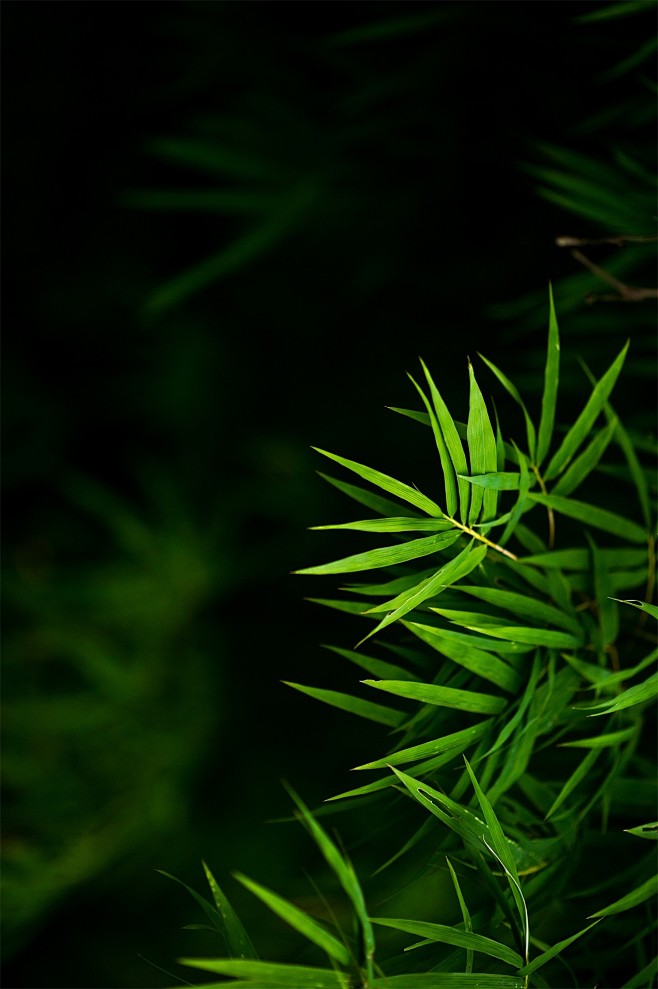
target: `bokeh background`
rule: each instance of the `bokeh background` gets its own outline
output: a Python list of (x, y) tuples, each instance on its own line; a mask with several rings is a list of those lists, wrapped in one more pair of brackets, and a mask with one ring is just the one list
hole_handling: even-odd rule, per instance
[[(639, 399), (654, 376), (654, 340), (646, 305), (585, 300), (610, 288), (554, 242), (556, 236), (652, 235), (655, 218), (654, 8), (652, 2), (600, 3), (241, 3), (235, 2), (29, 3), (4, 3), (5, 325), (4, 370), (4, 950), (7, 987), (145, 987), (169, 985), (176, 955), (200, 953), (200, 935), (180, 928), (201, 918), (191, 898), (154, 870), (162, 868), (201, 889), (204, 857), (257, 932), (263, 914), (229, 880), (237, 868), (284, 892), (311, 860), (295, 825), (265, 823), (290, 813), (283, 777), (313, 806), (345, 785), (356, 747), (368, 758), (380, 733), (286, 689), (283, 679), (337, 688), (354, 678), (319, 643), (352, 646), (350, 624), (302, 599), (331, 589), (289, 571), (353, 551), (347, 539), (308, 532), (308, 526), (347, 518), (351, 508), (318, 478), (314, 444), (420, 484), (432, 484), (431, 449), (418, 447), (416, 431), (384, 407), (415, 405), (407, 375), (424, 357), (458, 418), (465, 417), (467, 356), (482, 351), (531, 391), (539, 381), (549, 279), (554, 283), (565, 347), (565, 418), (583, 383), (579, 354), (600, 374), (629, 335), (634, 341), (618, 403), (637, 430), (653, 430), (653, 401)], [(652, 284), (655, 245), (592, 246), (589, 258), (633, 284)], [(285, 930), (260, 935), (263, 955), (286, 957)]]

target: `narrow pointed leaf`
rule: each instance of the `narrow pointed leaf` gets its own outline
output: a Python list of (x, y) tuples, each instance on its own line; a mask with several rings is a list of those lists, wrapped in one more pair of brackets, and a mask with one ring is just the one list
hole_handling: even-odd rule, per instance
[(349, 556), (327, 564), (294, 571), (298, 574), (321, 575), (358, 572), (392, 566), (436, 553), (450, 545), (454, 542), (455, 537), (453, 532), (447, 532), (391, 545)]
[(515, 447), (517, 460), (519, 465), (519, 495), (503, 533), (499, 540), (500, 546), (505, 546), (507, 542), (516, 529), (524, 512), (527, 499), (528, 492), (534, 480), (534, 476), (531, 476), (526, 457)]
[[(447, 855), (446, 860), (460, 906), (465, 930), (468, 933), (472, 932), (472, 920), (461, 889), (458, 878), (452, 865)], [(466, 963), (466, 973), (472, 972), (473, 966), (473, 951), (467, 948)]]
[(569, 431), (551, 460), (544, 474), (545, 479), (549, 480), (561, 473), (567, 465), (577, 450), (588, 436), (594, 423), (605, 407), (608, 398), (615, 384), (623, 365), (629, 345), (628, 341), (625, 346), (606, 372), (595, 386), (586, 405)]
[(632, 599), (623, 599), (613, 598), (612, 600), (618, 601), (620, 603), (629, 605), (648, 614), (653, 618), (658, 619), (658, 606), (643, 601)]
[(551, 491), (552, 495), (568, 496), (575, 490), (597, 465), (614, 436), (617, 425), (617, 421), (613, 419), (607, 426), (596, 435), (581, 454), (572, 462), (553, 487)]
[(627, 833), (643, 838), (655, 841), (658, 840), (658, 822), (654, 821), (646, 824), (623, 830)]
[(457, 510), (457, 483), (454, 468), (442, 432), (435, 414), (426, 396), (413, 377), (409, 376), (420, 395), (422, 400), (426, 407), (438, 452), (443, 474), (446, 499), (446, 510), (449, 517), (454, 517)]
[(569, 796), (587, 776), (593, 767), (600, 753), (601, 749), (592, 749), (587, 754), (562, 787), (558, 795), (546, 814), (544, 819), (548, 820), (555, 814)]
[(492, 695), (422, 683), (406, 681), (386, 681), (364, 680), (366, 684), (380, 690), (423, 703), (452, 708), (473, 713), (490, 714), (497, 714), (505, 707), (506, 702), (503, 698)]
[(494, 605), (506, 611), (510, 611), (519, 617), (531, 619), (540, 622), (545, 622), (565, 628), (579, 635), (581, 630), (577, 619), (573, 616), (565, 613), (561, 610), (534, 598), (514, 592), (496, 588), (469, 586), (460, 585), (457, 590)]
[[(430, 578), (387, 604), (394, 608), (366, 638), (376, 634), (389, 625), (403, 617), (429, 599), (436, 596), (458, 580), (468, 575), (480, 564), (486, 555), (487, 546), (475, 547), (469, 544), (457, 557), (447, 563)], [(380, 612), (384, 606), (378, 606)]]
[(454, 640), (443, 634), (441, 628), (435, 628), (414, 623), (413, 628), (416, 635), (436, 650), (456, 663), (508, 692), (517, 693), (521, 682), (519, 675), (507, 663), (467, 642)]
[(351, 960), (348, 952), (344, 945), (322, 926), (305, 912), (272, 891), (241, 874), (237, 873), (235, 878), (283, 920), (309, 940), (325, 951), (328, 955), (341, 965), (349, 965)]
[(544, 378), (544, 386), (542, 398), (541, 416), (538, 434), (536, 464), (540, 466), (547, 454), (551, 444), (555, 418), (559, 375), (560, 341), (558, 325), (555, 311), (552, 287), (549, 284), (549, 327), (547, 353)]
[(390, 727), (397, 727), (407, 716), (402, 712), (340, 692), (306, 686), (297, 683), (282, 681), (282, 682), (306, 695), (347, 712)]
[(392, 517), (398, 516), (403, 509), (410, 518), (420, 518), (417, 513), (385, 498), (361, 487), (335, 478), (322, 472), (318, 471), (318, 475), (330, 484), (352, 499), (383, 516)]
[(636, 724), (624, 729), (587, 738), (580, 738), (566, 742), (560, 743), (560, 747), (571, 748), (581, 748), (594, 749), (610, 747), (616, 748), (621, 743), (628, 740), (638, 733), (638, 728)]
[(526, 427), (526, 433), (528, 445), (528, 451), (531, 458), (535, 458), (536, 444), (536, 431), (522, 398), (516, 387), (507, 376), (490, 361), (480, 353), (480, 357), (498, 379), (506, 390), (523, 411)]
[(393, 753), (383, 758), (355, 767), (356, 770), (367, 770), (402, 764), (431, 757), (449, 751), (454, 751), (455, 756), (483, 736), (492, 727), (493, 719), (489, 718), (478, 724), (431, 741), (422, 743)]
[(641, 683), (628, 688), (616, 698), (597, 704), (587, 706), (578, 704), (578, 710), (585, 710), (593, 717), (610, 714), (618, 711), (623, 710), (654, 700), (658, 697), (658, 672)]
[[(484, 399), (476, 379), (473, 367), (469, 360), (468, 366), (470, 387), (467, 432), (471, 476), (480, 476), (497, 472), (497, 461), (496, 440)], [(471, 494), (471, 502), (469, 512), (469, 525), (478, 522), (480, 515), (480, 507), (482, 507), (482, 521), (495, 518), (498, 497), (496, 488), (484, 486), (481, 491), (477, 484)]]
[(518, 974), (526, 976), (532, 974), (555, 957), (576, 940), (585, 934), (595, 926), (596, 922), (588, 926), (576, 934), (557, 943), (544, 952), (527, 965), (520, 969)]
[(547, 496), (537, 493), (531, 492), (527, 495), (529, 499), (588, 525), (611, 533), (622, 539), (635, 543), (646, 543), (647, 535), (643, 528), (636, 523), (617, 514), (580, 501), (553, 495)]
[(619, 913), (633, 908), (651, 898), (655, 900), (658, 895), (658, 876), (654, 875), (639, 886), (618, 900), (591, 915), (593, 917), (604, 917)]
[(442, 517), (443, 514), (439, 506), (416, 489), (374, 469), (320, 449), (313, 447), (316, 451), (340, 464), (347, 469), (398, 498), (405, 501), (429, 515), (435, 517)]
[(485, 489), (485, 491), (518, 490), (520, 482), (520, 477), (519, 473), (509, 472), (493, 472), (483, 474), (468, 476), (459, 476), (469, 484)]
[[(456, 475), (465, 475), (469, 474), (466, 458), (456, 425), (425, 364), (421, 361), (423, 369), (429, 388), (436, 416)], [(458, 480), (458, 488), (460, 507), (460, 521), (466, 522), (470, 497), (469, 485), (465, 481)]]
[(422, 973), (388, 976), (376, 979), (374, 983), (374, 989), (526, 989), (526, 983), (523, 978), (515, 975), (501, 975), (490, 973), (455, 973), (435, 971), (427, 974)]
[(364, 655), (363, 653), (330, 645), (324, 647), (354, 663), (361, 668), (372, 674), (379, 679), (400, 679), (413, 678), (413, 675), (401, 667), (396, 665), (374, 657)]
[(180, 958), (180, 963), (197, 969), (227, 976), (254, 980), (254, 989), (319, 989), (348, 989), (349, 983), (346, 975), (334, 970), (238, 959), (186, 958)]
[(428, 518), (390, 517), (389, 518), (360, 520), (355, 522), (314, 526), (310, 528), (315, 531), (322, 530), (337, 530), (341, 529), (368, 532), (400, 532), (415, 531), (442, 532), (455, 528), (449, 519)]
[(372, 922), (376, 924), (422, 937), (430, 941), (444, 943), (479, 952), (502, 961), (518, 969), (523, 961), (521, 957), (517, 952), (505, 945), (484, 936), (463, 931), (455, 927), (426, 922), (394, 918), (373, 918)]

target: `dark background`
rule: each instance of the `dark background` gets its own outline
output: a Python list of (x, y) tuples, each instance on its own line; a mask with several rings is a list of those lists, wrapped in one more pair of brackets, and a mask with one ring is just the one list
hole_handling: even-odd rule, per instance
[[(545, 330), (547, 283), (573, 278), (578, 264), (553, 244), (557, 233), (587, 234), (594, 228), (541, 198), (525, 163), (543, 164), (543, 141), (607, 159), (614, 148), (652, 147), (654, 127), (642, 85), (644, 65), (612, 77), (605, 73), (652, 37), (650, 13), (592, 25), (576, 24), (590, 3), (22, 3), (4, 3), (4, 403), (6, 739), (6, 987), (163, 986), (172, 980), (140, 956), (172, 970), (176, 955), (198, 953), (201, 935), (179, 929), (200, 916), (187, 894), (153, 871), (161, 867), (201, 890), (203, 857), (224, 885), (237, 868), (284, 892), (308, 857), (294, 825), (266, 826), (263, 821), (289, 813), (283, 776), (313, 805), (344, 786), (356, 747), (369, 757), (381, 734), (288, 691), (281, 679), (338, 688), (354, 680), (318, 643), (352, 646), (350, 621), (302, 600), (304, 595), (331, 596), (335, 587), (288, 572), (355, 550), (346, 537), (307, 533), (307, 526), (349, 518), (352, 509), (313, 473), (325, 469), (310, 444), (362, 461), (420, 486), (433, 484), (433, 468), (411, 424), (383, 408), (416, 404), (407, 375), (425, 358), (458, 419), (466, 415), (466, 359), (481, 350), (520, 381), (536, 382)], [(625, 339), (595, 329), (582, 290), (573, 295), (561, 330), (601, 373)], [(261, 950), (285, 957), (285, 936), (262, 934)], [(182, 210), (181, 191), (209, 194)], [(229, 888), (244, 912), (252, 909), (246, 895)], [(646, 364), (640, 345), (634, 370)]]

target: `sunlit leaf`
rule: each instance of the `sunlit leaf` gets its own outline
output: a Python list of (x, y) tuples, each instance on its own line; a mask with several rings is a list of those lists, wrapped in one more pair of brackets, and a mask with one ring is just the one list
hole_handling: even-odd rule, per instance
[(372, 917), (372, 922), (376, 924), (422, 937), (430, 941), (434, 941), (448, 944), (482, 953), (511, 965), (515, 968), (519, 968), (523, 960), (517, 952), (505, 945), (484, 936), (463, 931), (456, 928), (434, 923), (394, 918), (378, 918)]
[(612, 600), (618, 601), (620, 603), (629, 605), (648, 614), (652, 617), (658, 619), (658, 606), (643, 601), (632, 599), (623, 599), (613, 598)]
[(585, 934), (595, 926), (595, 922), (574, 935), (559, 942), (554, 945), (537, 957), (531, 962), (519, 970), (519, 974), (528, 975), (532, 974), (555, 957), (576, 940)]
[(493, 719), (489, 718), (484, 721), (465, 729), (451, 733), (440, 738), (413, 746), (393, 753), (383, 758), (355, 767), (356, 770), (367, 770), (402, 764), (431, 757), (449, 751), (456, 755), (483, 736), (493, 724)]
[(451, 688), (430, 684), (406, 681), (386, 681), (364, 680), (364, 683), (377, 689), (423, 703), (439, 706), (453, 708), (474, 713), (487, 714), (497, 714), (505, 707), (506, 702), (503, 698), (487, 694)]
[[(497, 456), (495, 436), (483, 396), (476, 379), (473, 367), (469, 360), (468, 366), (470, 387), (467, 432), (471, 476), (485, 475), (497, 472)], [(484, 521), (495, 517), (497, 504), (497, 491), (495, 487), (484, 486), (483, 490), (479, 490), (481, 486), (477, 485), (472, 492), (468, 518), (471, 525), (477, 522), (480, 516), (480, 509), (482, 505), (482, 517)]]
[(305, 912), (277, 894), (240, 873), (236, 873), (234, 877), (282, 919), (305, 937), (326, 952), (329, 956), (342, 965), (349, 965), (351, 960), (348, 952), (344, 945), (322, 926)]
[(468, 510), (470, 498), (470, 490), (467, 482), (459, 480), (459, 476), (469, 474), (466, 458), (456, 425), (425, 364), (420, 361), (429, 387), (436, 418), (439, 424), (447, 450), (450, 456), (455, 473), (458, 478), (457, 482), (460, 506), (460, 520), (465, 523), (468, 516)]
[(347, 712), (390, 727), (397, 727), (405, 718), (405, 713), (340, 692), (307, 686), (287, 681), (281, 682), (304, 694)]
[(622, 539), (635, 543), (646, 543), (647, 535), (643, 528), (630, 520), (608, 510), (569, 498), (554, 495), (548, 496), (539, 493), (529, 492), (528, 498), (560, 513), (588, 525), (611, 533)]
[(631, 909), (651, 898), (655, 900), (658, 895), (658, 875), (654, 875), (637, 887), (621, 898), (604, 908), (595, 912), (591, 917), (605, 917)]
[(431, 555), (451, 545), (455, 540), (455, 532), (447, 532), (391, 545), (353, 555), (326, 564), (299, 570), (294, 573), (309, 575), (323, 575), (358, 572), (392, 566)]
[[(402, 507), (399, 503), (395, 503), (359, 486), (337, 479), (318, 471), (318, 475), (333, 486), (359, 503), (384, 516), (394, 517), (400, 514)], [(405, 512), (411, 518), (420, 518), (416, 512), (409, 510), (405, 507)]]
[(658, 840), (658, 822), (653, 821), (647, 824), (637, 826), (632, 828), (624, 829), (627, 833), (650, 840)]
[(547, 455), (551, 443), (555, 419), (559, 373), (560, 346), (558, 325), (555, 310), (552, 286), (549, 283), (549, 328), (541, 411), (541, 416), (538, 434), (536, 462), (539, 467)]
[(531, 458), (535, 458), (536, 446), (536, 431), (522, 398), (516, 387), (507, 376), (490, 361), (480, 353), (480, 357), (495, 375), (506, 390), (520, 407), (523, 411), (526, 427), (526, 433), (528, 445), (528, 451)]
[(238, 959), (188, 958), (180, 958), (179, 963), (200, 970), (254, 981), (254, 989), (320, 989), (350, 989), (347, 976), (334, 970)]
[(553, 478), (562, 472), (584, 440), (588, 437), (594, 423), (603, 410), (620, 373), (625, 359), (629, 344), (628, 342), (594, 388), (587, 403), (575, 422), (566, 435), (550, 462), (544, 474), (546, 480)]
[(617, 422), (613, 418), (604, 429), (597, 433), (585, 449), (568, 467), (551, 490), (551, 494), (565, 496), (570, 495), (594, 469), (613, 438), (617, 427)]
[(320, 449), (312, 447), (317, 452), (335, 461), (347, 469), (398, 498), (410, 504), (433, 517), (443, 517), (443, 513), (437, 504), (414, 488), (378, 471), (358, 463)]

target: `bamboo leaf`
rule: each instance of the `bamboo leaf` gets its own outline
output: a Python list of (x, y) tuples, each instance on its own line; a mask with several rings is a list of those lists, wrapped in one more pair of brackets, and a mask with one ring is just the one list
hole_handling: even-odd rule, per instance
[(498, 379), (506, 390), (523, 411), (526, 427), (526, 433), (528, 445), (528, 449), (531, 459), (534, 459), (536, 451), (536, 431), (522, 398), (516, 387), (507, 376), (490, 361), (480, 353), (480, 357)]
[(527, 976), (532, 974), (555, 957), (576, 940), (593, 928), (597, 924), (595, 922), (574, 935), (559, 942), (554, 945), (537, 957), (531, 962), (520, 969), (518, 974)]
[(371, 519), (345, 523), (315, 526), (310, 527), (313, 531), (326, 530), (338, 530), (342, 529), (369, 532), (402, 532), (413, 531), (444, 532), (455, 528), (449, 519), (391, 517), (379, 519)]
[(545, 816), (545, 820), (549, 820), (562, 805), (568, 797), (588, 775), (597, 759), (601, 750), (595, 748), (590, 750), (562, 787)]
[(456, 589), (505, 610), (514, 613), (519, 617), (531, 619), (538, 622), (547, 622), (572, 631), (577, 635), (581, 634), (581, 629), (578, 621), (574, 616), (534, 598), (517, 593), (497, 588), (482, 587), (459, 585)]
[(560, 513), (584, 523), (592, 527), (601, 529), (633, 543), (646, 543), (647, 535), (643, 528), (637, 524), (613, 512), (582, 502), (559, 496), (547, 496), (529, 491), (528, 497), (533, 501), (551, 508)]
[(382, 768), (428, 758), (451, 751), (453, 755), (457, 755), (484, 735), (492, 727), (493, 719), (489, 718), (477, 724), (434, 740), (418, 744), (393, 753), (383, 758), (355, 767), (355, 770), (368, 770)]
[(593, 539), (587, 533), (591, 551), (592, 563), (592, 572), (594, 580), (594, 589), (598, 612), (598, 617), (601, 639), (601, 647), (604, 651), (616, 640), (619, 630), (619, 609), (617, 604), (610, 594), (612, 589), (609, 572), (604, 563), (600, 552)]
[(463, 476), (462, 479), (475, 486), (482, 487), (485, 491), (518, 490), (520, 482), (520, 474), (512, 472), (494, 472), (484, 474), (469, 476)]
[(628, 341), (625, 346), (594, 388), (586, 405), (571, 428), (567, 433), (558, 449), (551, 460), (544, 474), (545, 479), (549, 480), (561, 473), (567, 465), (576, 451), (589, 434), (594, 423), (602, 411), (621, 371), (629, 345)]
[[(556, 569), (572, 571), (589, 571), (591, 563), (590, 551), (586, 549), (567, 549), (535, 554), (523, 558), (518, 562), (548, 569)], [(599, 552), (604, 565), (609, 571), (622, 567), (632, 567), (645, 565), (647, 560), (647, 549), (601, 549)]]
[(317, 452), (333, 460), (354, 473), (398, 498), (410, 504), (433, 517), (442, 517), (443, 513), (437, 504), (415, 489), (385, 474), (361, 464), (317, 448), (312, 447)]
[(374, 703), (340, 692), (307, 686), (292, 682), (281, 681), (286, 685), (306, 695), (347, 712), (390, 727), (396, 727), (402, 723), (406, 716), (403, 712), (381, 705)]
[(306, 913), (288, 901), (272, 891), (239, 873), (235, 873), (235, 878), (283, 920), (309, 940), (323, 950), (338, 963), (346, 966), (350, 964), (351, 958), (345, 946), (323, 927)]
[(410, 622), (415, 634), (433, 648), (456, 663), (501, 688), (514, 694), (518, 691), (521, 682), (518, 673), (506, 663), (489, 653), (468, 642), (456, 641), (443, 634), (441, 629)]
[(605, 917), (631, 909), (651, 898), (655, 900), (658, 893), (658, 876), (654, 875), (648, 879), (643, 883), (618, 900), (589, 916), (592, 917)]
[(653, 618), (658, 619), (658, 606), (643, 601), (632, 599), (622, 599), (613, 598), (611, 599), (620, 603), (629, 605), (648, 614)]
[[(497, 472), (497, 461), (496, 440), (484, 399), (476, 379), (473, 367), (469, 360), (468, 366), (470, 387), (467, 432), (471, 476), (479, 476)], [(480, 516), (480, 507), (482, 507), (482, 520), (486, 521), (495, 517), (498, 498), (496, 488), (484, 486), (483, 490), (478, 490), (481, 486), (477, 485), (471, 493), (471, 502), (469, 512), (469, 524), (476, 524)]]
[[(394, 517), (400, 514), (402, 506), (363, 488), (338, 479), (318, 471), (318, 475), (349, 497), (383, 516)], [(420, 518), (415, 511), (404, 509), (410, 518)]]
[(454, 468), (442, 432), (435, 414), (426, 395), (411, 375), (408, 376), (416, 388), (426, 408), (437, 448), (444, 477), (444, 482), (447, 514), (451, 517), (455, 516), (457, 509), (457, 483)]
[(651, 676), (641, 683), (628, 688), (616, 698), (593, 705), (578, 705), (576, 710), (584, 710), (589, 712), (590, 718), (610, 714), (654, 700), (658, 697), (658, 673)]
[(597, 465), (614, 436), (617, 425), (617, 421), (613, 419), (592, 440), (585, 449), (569, 466), (552, 489), (551, 494), (565, 496), (569, 495), (575, 490)]
[(579, 738), (568, 742), (560, 743), (559, 747), (580, 748), (594, 749), (611, 747), (615, 748), (621, 743), (628, 740), (637, 734), (638, 730), (636, 724), (624, 729), (587, 738)]
[(364, 655), (363, 653), (330, 645), (322, 646), (346, 659), (380, 679), (400, 679), (411, 678), (413, 675), (401, 667), (396, 665), (374, 657)]
[(242, 979), (255, 980), (254, 989), (349, 989), (348, 977), (335, 970), (239, 959), (185, 958), (181, 958), (178, 962), (193, 968), (227, 976), (234, 976)]
[(427, 974), (422, 973), (388, 976), (376, 979), (374, 985), (374, 989), (526, 989), (526, 984), (523, 979), (514, 975), (501, 975), (490, 973), (452, 973), (435, 971)]
[(527, 495), (532, 483), (534, 483), (534, 476), (531, 477), (526, 457), (515, 447), (516, 455), (519, 466), (519, 496), (503, 533), (499, 540), (499, 544), (504, 546), (515, 531), (525, 509), (525, 503), (527, 499)]
[(298, 574), (312, 575), (324, 575), (356, 572), (387, 567), (417, 559), (436, 553), (452, 544), (455, 540), (455, 532), (448, 532), (403, 542), (353, 555), (326, 564), (294, 571)]
[(420, 361), (429, 387), (436, 418), (440, 427), (447, 450), (450, 456), (455, 473), (458, 477), (457, 485), (458, 489), (460, 506), (460, 520), (465, 523), (468, 516), (468, 509), (470, 497), (469, 485), (465, 481), (459, 480), (459, 475), (465, 475), (469, 474), (466, 458), (456, 425), (431, 376), (423, 361)]
[[(472, 920), (461, 889), (458, 878), (452, 865), (447, 855), (446, 860), (451, 876), (457, 897), (460, 905), (465, 931), (469, 933), (472, 932)], [(466, 972), (471, 974), (473, 966), (473, 951), (467, 948), (466, 963)]]
[(633, 828), (625, 829), (625, 832), (639, 837), (655, 841), (658, 840), (658, 822), (654, 821), (647, 824), (637, 826)]
[(371, 918), (373, 923), (422, 937), (428, 940), (454, 945), (461, 948), (479, 952), (502, 961), (518, 969), (523, 961), (521, 957), (517, 952), (505, 945), (484, 936), (463, 931), (456, 928), (444, 925), (420, 921), (392, 918), (376, 918)]
[(429, 599), (435, 597), (457, 581), (472, 572), (482, 561), (487, 551), (487, 546), (474, 547), (470, 543), (464, 550), (428, 579), (384, 605), (376, 606), (379, 612), (386, 606), (394, 608), (369, 635), (374, 635), (395, 621), (403, 617)]
[(551, 443), (554, 425), (559, 377), (559, 367), (560, 349), (559, 332), (555, 309), (552, 287), (549, 283), (549, 325), (547, 355), (545, 367), (544, 384), (542, 399), (541, 416), (538, 435), (536, 463), (539, 467), (547, 454)]
[(482, 714), (497, 714), (505, 707), (506, 702), (503, 698), (487, 694), (423, 683), (407, 681), (386, 681), (364, 680), (362, 682), (377, 689), (423, 703), (452, 708)]

